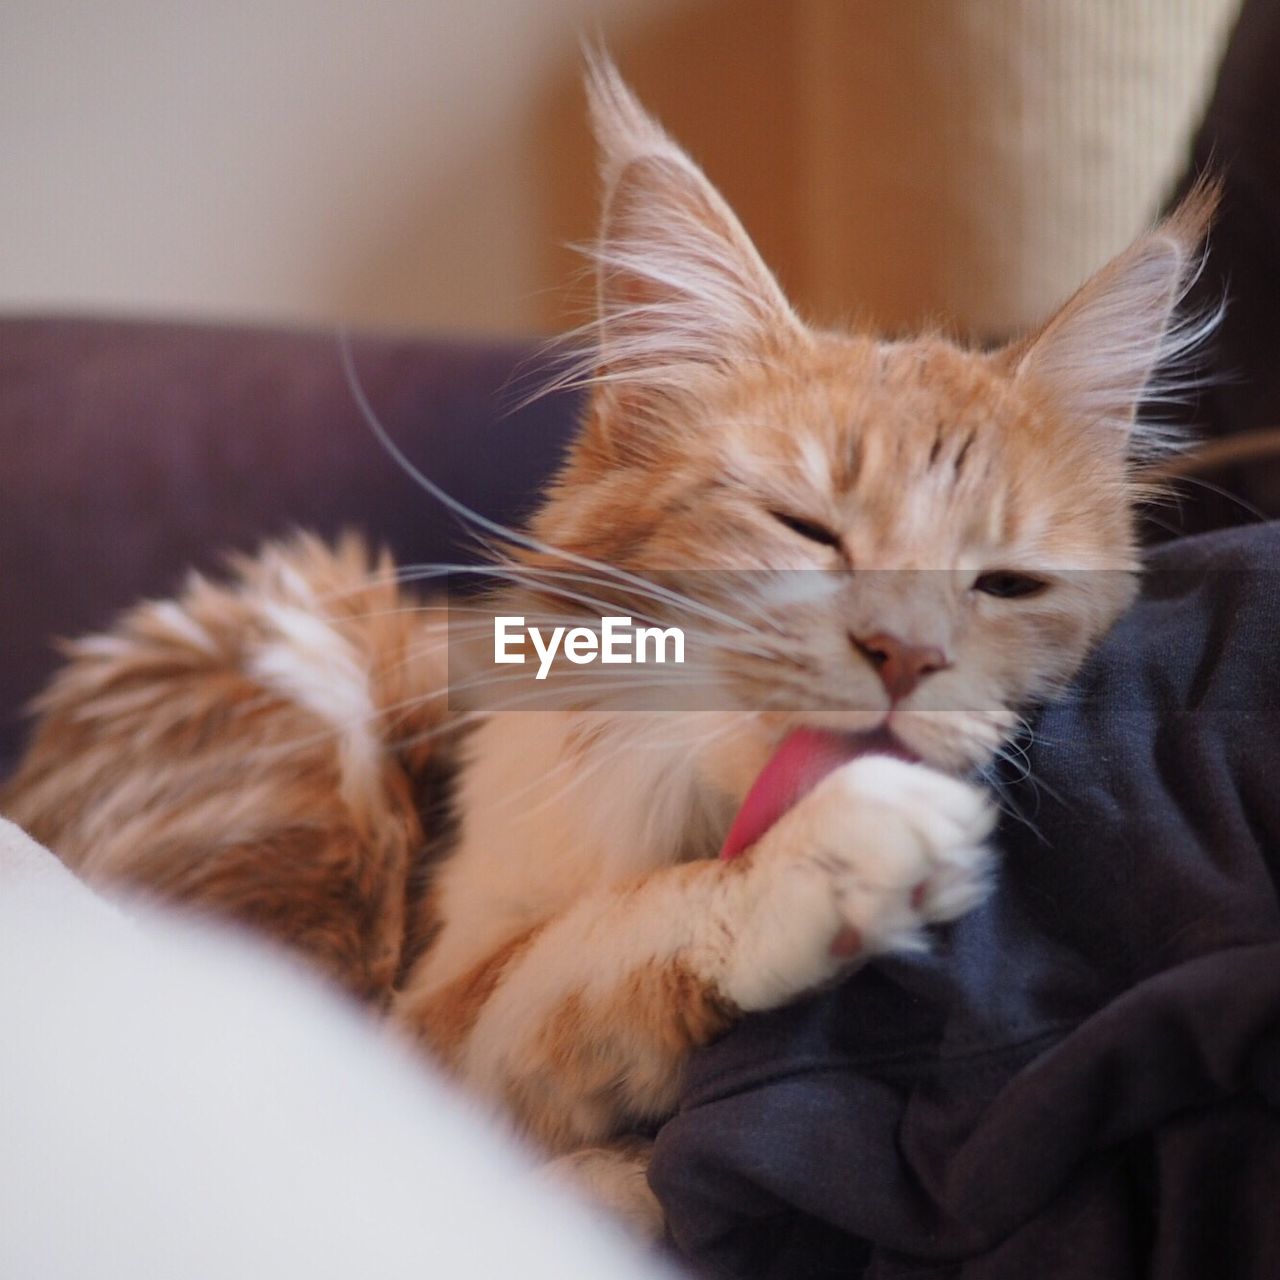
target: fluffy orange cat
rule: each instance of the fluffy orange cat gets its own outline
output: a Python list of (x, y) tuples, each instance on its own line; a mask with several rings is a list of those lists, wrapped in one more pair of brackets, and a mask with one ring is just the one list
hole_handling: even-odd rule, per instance
[[(1201, 335), (1176, 317), (1214, 201), (1204, 189), (1098, 273), (1035, 335), (996, 352), (968, 351), (937, 335), (898, 341), (804, 326), (717, 192), (603, 63), (588, 76), (604, 184), (590, 401), (572, 453), (528, 531), (507, 538), (515, 613), (551, 599), (571, 615), (597, 596), (640, 595), (653, 617), (693, 617), (725, 705), (707, 710), (616, 712), (606, 706), (490, 712), (453, 736), (445, 711), (443, 625), (353, 539), (332, 549), (305, 537), (243, 561), (227, 584), (195, 579), (177, 600), (139, 605), (108, 633), (81, 640), (42, 700), (30, 749), (0, 806), (86, 877), (219, 911), (271, 934), (367, 1000), (613, 1206), (650, 1231), (661, 1222), (644, 1180), (645, 1145), (625, 1135), (674, 1109), (686, 1056), (745, 1014), (793, 1001), (877, 954), (919, 946), (923, 931), (980, 903), (991, 882), (992, 803), (974, 776), (1002, 748), (1029, 705), (1061, 688), (1132, 597), (1137, 566), (1133, 509), (1154, 441), (1134, 413), (1157, 368)], [(741, 802), (784, 740), (801, 728), (846, 745), (848, 757), (730, 862), (715, 857)], [(458, 760), (449, 850), (422, 874), (434, 831), (422, 802), (449, 739)], [(667, 570), (802, 570), (823, 589), (800, 601), (772, 592), (773, 572), (742, 575), (737, 598), (714, 573), (660, 586)], [(927, 578), (933, 598), (922, 612), (909, 598)], [(948, 571), (864, 576), (849, 569)]]

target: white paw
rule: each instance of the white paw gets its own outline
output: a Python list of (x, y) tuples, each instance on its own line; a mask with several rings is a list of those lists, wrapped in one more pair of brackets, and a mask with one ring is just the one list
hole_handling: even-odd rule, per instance
[(995, 824), (995, 808), (982, 790), (926, 767), (871, 755), (843, 765), (823, 781), (759, 842), (738, 896), (741, 910), (725, 992), (745, 1010), (772, 1007), (832, 978), (852, 960), (880, 953), (924, 949), (926, 925), (956, 918), (981, 903), (990, 889), (992, 856), (985, 843)]

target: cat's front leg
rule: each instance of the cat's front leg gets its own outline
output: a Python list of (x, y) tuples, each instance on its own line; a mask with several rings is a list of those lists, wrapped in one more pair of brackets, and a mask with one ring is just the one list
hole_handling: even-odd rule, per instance
[(776, 1007), (833, 978), (861, 957), (918, 946), (926, 923), (953, 918), (977, 903), (986, 892), (990, 857), (983, 844), (992, 827), (993, 810), (981, 791), (922, 766), (872, 756), (838, 768), (737, 861), (707, 861), (662, 868), (629, 885), (598, 890), (580, 898), (559, 914), (509, 939), (468, 971), (428, 986), (424, 974), (411, 975), (394, 1008), (397, 1021), (431, 1048), (475, 1090), (502, 1104), (518, 1125), (555, 1153), (603, 1141), (641, 1120), (662, 1117), (675, 1107), (685, 1055), (722, 1032), (739, 1013)]
[[(926, 768), (883, 757), (860, 760), (837, 771), (750, 851), (744, 863), (703, 867), (724, 877), (707, 919), (712, 935), (692, 969), (740, 1010), (765, 1009), (792, 999), (873, 954), (919, 948), (924, 924), (955, 918), (980, 902), (989, 886), (990, 855), (984, 843), (991, 831), (995, 811), (982, 791)], [(546, 1167), (549, 1174), (624, 1223), (641, 1239), (657, 1241), (665, 1231), (661, 1209), (646, 1180), (652, 1144), (636, 1137), (564, 1154)]]

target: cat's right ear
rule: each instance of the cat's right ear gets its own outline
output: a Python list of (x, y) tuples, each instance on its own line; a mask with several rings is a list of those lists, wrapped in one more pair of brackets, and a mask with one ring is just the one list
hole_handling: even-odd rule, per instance
[(1203, 243), (1218, 200), (1219, 188), (1212, 180), (1202, 180), (1172, 214), (1102, 268), (1071, 297), (1036, 336), (1004, 353), (1016, 378), (1033, 384), (1052, 399), (1055, 409), (1078, 429), (1092, 431), (1098, 443), (1140, 461), (1176, 443), (1161, 429), (1136, 421), (1140, 402), (1172, 398), (1195, 384), (1186, 366), (1220, 318), (1221, 310), (1179, 318), (1178, 309), (1199, 269)]
[(594, 251), (597, 288), (596, 386), (616, 389), (632, 402), (652, 394), (674, 394), (696, 369), (764, 357), (780, 343), (796, 339), (804, 331), (781, 290), (731, 209), (694, 163), (645, 112), (604, 54), (588, 54), (587, 89), (604, 187), (603, 215)]

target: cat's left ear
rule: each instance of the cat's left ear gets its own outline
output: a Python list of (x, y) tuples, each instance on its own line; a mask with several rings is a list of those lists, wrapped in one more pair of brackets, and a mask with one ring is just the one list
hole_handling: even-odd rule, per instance
[(1036, 335), (1006, 352), (1016, 380), (1029, 382), (1050, 399), (1054, 410), (1130, 453), (1143, 454), (1161, 442), (1133, 429), (1140, 401), (1174, 393), (1185, 381), (1178, 367), (1210, 333), (1220, 313), (1178, 319), (1177, 310), (1200, 265), (1202, 244), (1220, 194), (1216, 183), (1201, 182), (1171, 215), (1095, 274)]
[(604, 187), (604, 207), (596, 246), (598, 358), (604, 381), (627, 384), (634, 390), (676, 388), (692, 366), (719, 365), (766, 351), (772, 343), (802, 334), (801, 324), (732, 210), (696, 165), (645, 112), (603, 53), (588, 54), (587, 88)]

